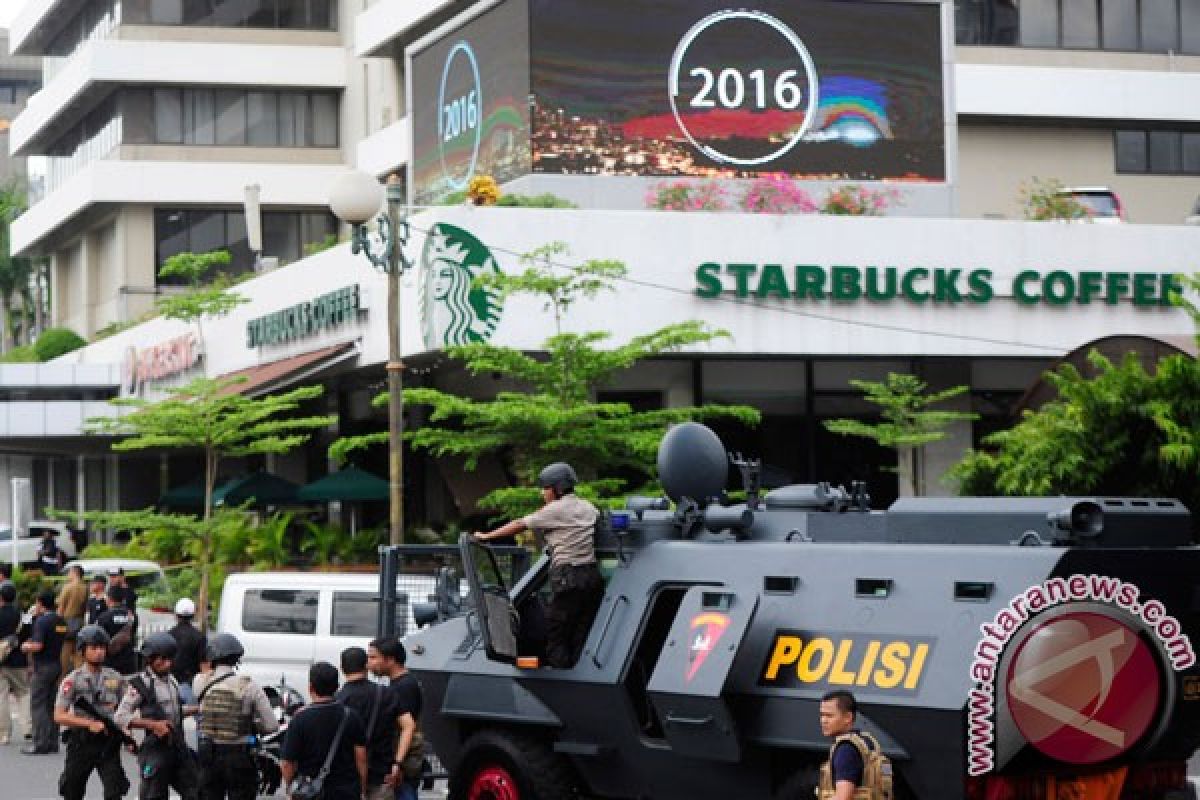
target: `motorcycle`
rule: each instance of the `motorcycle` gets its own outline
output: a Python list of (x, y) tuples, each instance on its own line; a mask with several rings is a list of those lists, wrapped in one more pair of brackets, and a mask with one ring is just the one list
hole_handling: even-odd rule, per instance
[(274, 732), (256, 738), (254, 756), (259, 775), (259, 794), (273, 796), (282, 785), (281, 753), (289, 722), (304, 705), (304, 700), (298, 691), (288, 685), (285, 678), (281, 676), (280, 684), (263, 687), (280, 727)]

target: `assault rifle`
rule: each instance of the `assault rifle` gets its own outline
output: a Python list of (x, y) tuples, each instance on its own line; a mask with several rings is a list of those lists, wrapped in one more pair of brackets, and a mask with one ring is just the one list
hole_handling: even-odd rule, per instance
[(134, 753), (138, 752), (138, 743), (132, 736), (118, 726), (112, 717), (101, 711), (86, 697), (80, 697), (75, 700), (75, 706), (103, 724), (108, 734), (116, 737)]

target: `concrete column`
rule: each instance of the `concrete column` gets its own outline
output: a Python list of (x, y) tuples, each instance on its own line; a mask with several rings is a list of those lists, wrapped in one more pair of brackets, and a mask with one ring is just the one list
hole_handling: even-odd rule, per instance
[(77, 473), (76, 477), (77, 487), (77, 512), (81, 514), (87, 510), (86, 505), (86, 457), (80, 454), (77, 458)]
[[(924, 496), (951, 496), (955, 493), (953, 484), (944, 482), (943, 478), (950, 467), (959, 462), (972, 443), (972, 421), (959, 421), (948, 427), (946, 438), (926, 446), (918, 459), (918, 484)], [(971, 372), (969, 359), (930, 362), (924, 363), (918, 373), (927, 382), (930, 393), (961, 385), (970, 385)], [(971, 401), (969, 391), (938, 406), (946, 410), (971, 411)]]
[(47, 467), (47, 502), (50, 507), (57, 508), (55, 473), (54, 464), (56, 460), (52, 457), (48, 457), (45, 462)]
[(119, 455), (112, 453), (106, 456), (105, 510), (112, 511), (120, 510)]

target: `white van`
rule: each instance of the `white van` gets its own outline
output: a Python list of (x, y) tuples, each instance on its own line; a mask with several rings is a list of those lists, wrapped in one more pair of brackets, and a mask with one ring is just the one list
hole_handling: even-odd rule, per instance
[[(265, 686), (285, 682), (307, 698), (308, 669), (313, 662), (324, 660), (338, 667), (341, 651), (350, 646), (364, 647), (377, 633), (379, 575), (364, 573), (276, 572), (251, 572), (230, 574), (224, 584), (216, 631), (235, 635), (246, 649), (240, 670)], [(398, 582), (397, 633), (402, 636), (417, 629), (412, 616), (412, 603), (430, 600), (436, 583), (432, 576), (403, 575)]]

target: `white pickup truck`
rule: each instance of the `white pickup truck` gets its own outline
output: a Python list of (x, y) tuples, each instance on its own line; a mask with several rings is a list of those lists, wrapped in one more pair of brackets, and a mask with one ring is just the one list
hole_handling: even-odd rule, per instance
[[(56, 521), (36, 520), (29, 524), (28, 530), (18, 537), (16, 544), (16, 561), (23, 566), (37, 566), (37, 553), (41, 545), (45, 530), (49, 529), (55, 531), (55, 536), (59, 549), (64, 553), (64, 562), (74, 558), (76, 554), (76, 547), (68, 529), (64, 524)], [(13, 537), (11, 525), (0, 525), (0, 562), (13, 564)]]

